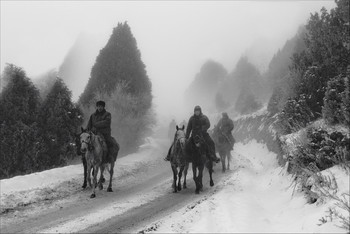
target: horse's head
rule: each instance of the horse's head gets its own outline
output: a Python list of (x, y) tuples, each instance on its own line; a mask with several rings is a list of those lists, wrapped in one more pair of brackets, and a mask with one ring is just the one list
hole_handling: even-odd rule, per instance
[(186, 135), (184, 130), (185, 128), (184, 124), (180, 129), (177, 125), (176, 127), (175, 138), (175, 142), (179, 142), (183, 148), (184, 144), (185, 146), (186, 139)]
[(92, 148), (92, 134), (94, 133), (90, 132), (87, 132), (85, 131), (80, 134), (80, 151), (84, 154), (88, 150), (90, 151)]
[(202, 145), (203, 140), (201, 136), (197, 135), (196, 134), (193, 138), (194, 145), (198, 148)]

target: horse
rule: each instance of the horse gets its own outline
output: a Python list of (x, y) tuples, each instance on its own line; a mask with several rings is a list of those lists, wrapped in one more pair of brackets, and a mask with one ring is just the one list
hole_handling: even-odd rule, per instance
[[(80, 136), (82, 132), (77, 134), (75, 134), (75, 136), (74, 140), (76, 148), (76, 154), (81, 156), (82, 161), (84, 170), (84, 178), (82, 187), (84, 190), (87, 186), (87, 162), (85, 156), (86, 155), (81, 152), (81, 147)], [(102, 174), (102, 183), (106, 182), (105, 181), (105, 179)], [(94, 172), (92, 169), (92, 174), (93, 176)]]
[(216, 127), (213, 132), (213, 137), (216, 147), (217, 150), (220, 156), (222, 165), (222, 172), (224, 173), (226, 170), (226, 157), (227, 159), (227, 170), (230, 170), (230, 161), (232, 157), (230, 152), (231, 150), (231, 143), (229, 138), (221, 131)]
[[(101, 170), (101, 174), (98, 183), (99, 189), (102, 190), (103, 188), (102, 182), (103, 174), (105, 168), (109, 163), (110, 167), (109, 170), (110, 178), (109, 185), (106, 192), (113, 192), (112, 187), (112, 181), (114, 170), (115, 161), (116, 161), (119, 149), (119, 145), (115, 142), (117, 147), (113, 147), (107, 155), (105, 144), (104, 138), (99, 135), (94, 134), (91, 130), (88, 132), (82, 128), (82, 132), (80, 136), (81, 151), (85, 156), (87, 164), (87, 181), (89, 186), (93, 188), (93, 191), (90, 197), (92, 198), (96, 197), (95, 190), (97, 186), (97, 175), (99, 170)], [(91, 172), (92, 168), (94, 170), (93, 177), (93, 187), (91, 181)]]
[[(190, 138), (186, 143), (186, 149), (187, 161), (192, 163), (193, 179), (196, 185), (195, 193), (198, 194), (203, 189), (203, 185), (202, 182), (204, 166), (206, 166), (209, 172), (210, 178), (210, 186), (214, 186), (214, 183), (212, 178), (213, 166), (213, 162), (207, 158), (208, 148), (208, 147), (203, 137), (204, 136), (195, 135)], [(185, 170), (185, 180), (186, 182), (186, 178), (187, 170)], [(197, 173), (197, 169), (198, 171), (198, 176)]]
[[(174, 138), (174, 142), (171, 151), (172, 156), (170, 162), (173, 173), (173, 184), (172, 186), (174, 190), (173, 191), (175, 194), (177, 191), (181, 191), (182, 187), (181, 186), (181, 180), (182, 174), (186, 169), (186, 175), (189, 164), (186, 160), (185, 149), (186, 139), (184, 129), (185, 129), (184, 125), (180, 129), (176, 124), (176, 130)], [(185, 177), (183, 187), (187, 189), (186, 183), (186, 179)], [(179, 172), (178, 170), (179, 167)]]

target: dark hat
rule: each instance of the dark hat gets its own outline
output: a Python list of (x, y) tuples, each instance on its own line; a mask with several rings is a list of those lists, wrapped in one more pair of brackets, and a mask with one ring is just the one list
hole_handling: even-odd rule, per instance
[(196, 107), (195, 105), (194, 111), (198, 111), (197, 110), (201, 111), (201, 107), (197, 105)]
[(96, 106), (101, 106), (105, 107), (105, 102), (101, 100), (96, 102)]

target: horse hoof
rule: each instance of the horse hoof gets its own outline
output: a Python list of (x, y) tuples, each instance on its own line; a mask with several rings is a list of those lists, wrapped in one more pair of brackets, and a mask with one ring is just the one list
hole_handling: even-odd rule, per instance
[(95, 194), (91, 194), (90, 198), (95, 198), (97, 196)]
[(199, 194), (199, 190), (195, 190), (195, 194)]
[(184, 184), (183, 189), (187, 189), (187, 186), (185, 185)]
[(173, 190), (173, 193), (177, 193), (177, 190)]
[(210, 183), (211, 188), (213, 185), (214, 187), (214, 182), (212, 180)]
[(82, 187), (84, 189), (88, 186), (85, 184), (83, 184)]
[(102, 183), (99, 187), (99, 190), (103, 190), (103, 186)]
[(112, 188), (110, 187), (108, 187), (107, 192), (113, 192)]
[(102, 178), (101, 181), (103, 183), (105, 183), (105, 178)]

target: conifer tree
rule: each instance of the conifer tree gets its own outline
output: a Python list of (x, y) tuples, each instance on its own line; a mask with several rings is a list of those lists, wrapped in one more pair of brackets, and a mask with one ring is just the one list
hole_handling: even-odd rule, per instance
[(74, 155), (74, 148), (71, 147), (70, 143), (74, 141), (74, 135), (81, 124), (82, 123), (81, 112), (71, 101), (71, 92), (64, 83), (61, 78), (57, 78), (51, 90), (47, 96), (40, 109), (39, 120), (42, 136), (44, 137), (47, 148), (45, 152), (41, 156), (41, 160), (44, 161), (45, 165), (54, 166), (64, 165), (70, 156)]
[(126, 23), (118, 23), (118, 27), (114, 28), (112, 34), (105, 47), (101, 50), (91, 71), (91, 75), (87, 85), (83, 93), (80, 97), (79, 102), (82, 106), (85, 116), (91, 115), (94, 110), (96, 100), (104, 100), (106, 103), (106, 109), (112, 114), (112, 136), (115, 137), (120, 144), (121, 149), (121, 153), (127, 153), (134, 152), (143, 141), (145, 135), (149, 133), (150, 128), (154, 122), (154, 117), (152, 107), (152, 102), (151, 83), (148, 77), (145, 66), (141, 59), (141, 54), (137, 46), (136, 40), (132, 34), (129, 25)]
[(39, 168), (37, 161), (37, 154), (43, 146), (43, 143), (39, 135), (39, 130), (36, 123), (38, 110), (40, 103), (39, 91), (35, 87), (22, 69), (12, 64), (5, 66), (3, 77), (7, 78), (7, 84), (0, 96), (0, 162), (0, 178), (6, 178), (15, 175), (34, 171)]
[(126, 23), (118, 23), (118, 27), (114, 28), (111, 36), (105, 47), (101, 50), (91, 71), (91, 75), (87, 85), (79, 101), (83, 105), (91, 104), (94, 98), (97, 93), (102, 93), (110, 95), (115, 91), (117, 85), (122, 83), (127, 85), (127, 92), (134, 95), (145, 96), (144, 101), (144, 110), (148, 110), (150, 108), (152, 99), (149, 95), (144, 94), (151, 94), (151, 83), (146, 72), (145, 66), (141, 59), (141, 54), (137, 47), (136, 39), (134, 37), (128, 24)]

